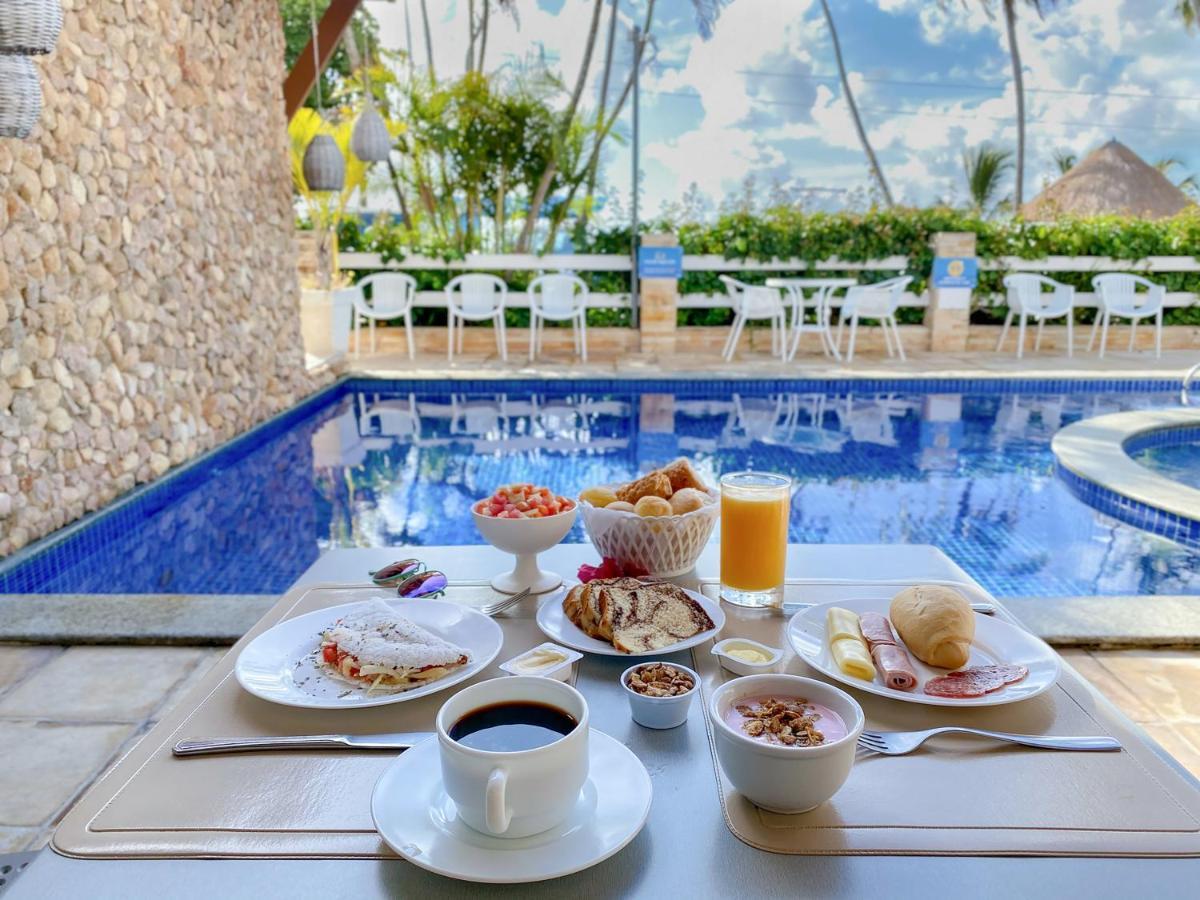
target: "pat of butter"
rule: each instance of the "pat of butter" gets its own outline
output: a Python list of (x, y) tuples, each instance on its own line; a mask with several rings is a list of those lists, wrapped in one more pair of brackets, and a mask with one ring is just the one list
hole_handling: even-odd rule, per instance
[(565, 654), (549, 648), (539, 647), (531, 651), (526, 655), (520, 658), (515, 662), (514, 667), (523, 671), (536, 671), (556, 665), (567, 659)]
[(744, 662), (754, 664), (760, 664), (770, 662), (772, 658), (769, 654), (759, 649), (747, 646), (730, 648), (725, 651), (727, 655)]

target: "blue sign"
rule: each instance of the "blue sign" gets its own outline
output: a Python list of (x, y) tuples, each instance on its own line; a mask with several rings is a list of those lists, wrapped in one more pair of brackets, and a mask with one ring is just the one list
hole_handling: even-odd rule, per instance
[(977, 285), (978, 275), (978, 259), (973, 257), (935, 257), (933, 266), (932, 281), (933, 287), (940, 288), (973, 288)]
[(682, 274), (683, 251), (681, 247), (638, 247), (638, 278), (657, 278), (678, 279)]

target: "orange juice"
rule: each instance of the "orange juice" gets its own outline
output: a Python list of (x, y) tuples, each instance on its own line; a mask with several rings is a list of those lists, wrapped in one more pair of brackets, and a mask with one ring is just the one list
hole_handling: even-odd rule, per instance
[(721, 480), (721, 572), (722, 598), (733, 603), (750, 606), (775, 606), (781, 603), (785, 569), (790, 501), (790, 480), (785, 476), (748, 472), (723, 476)]

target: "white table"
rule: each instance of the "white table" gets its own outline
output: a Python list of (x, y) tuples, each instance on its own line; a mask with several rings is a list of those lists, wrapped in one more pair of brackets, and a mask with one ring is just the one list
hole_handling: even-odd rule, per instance
[[(1152, 897), (1156, 899), (1195, 897), (1200, 878), (1200, 859), (1022, 858), (984, 857), (803, 857), (765, 853), (741, 843), (726, 829), (717, 801), (713, 770), (701, 715), (693, 714), (685, 726), (668, 732), (651, 732), (632, 723), (616, 680), (625, 662), (605, 657), (584, 657), (577, 684), (588, 697), (593, 724), (632, 747), (653, 772), (655, 798), (646, 829), (615, 857), (568, 879), (525, 885), (499, 886), (461, 883), (435, 876), (399, 860), (73, 860), (45, 850), (3, 900), (86, 897), (90, 900), (149, 898), (296, 898), (342, 896), (363, 900), (379, 897), (519, 897), (523, 900), (564, 897), (731, 898), (771, 897), (928, 898), (946, 892), (970, 898)], [(789, 575), (816, 578), (971, 579), (935, 547), (920, 545), (882, 546), (811, 545), (789, 547)], [(401, 556), (415, 555), (461, 579), (480, 578), (494, 573), (508, 558), (488, 546), (333, 551), (320, 558), (298, 582), (361, 581), (365, 572)], [(563, 545), (542, 556), (545, 566), (567, 573), (595, 554), (589, 546)], [(716, 573), (717, 547), (709, 546), (697, 567), (700, 574)]]
[(792, 343), (785, 356), (786, 360), (791, 361), (797, 352), (803, 331), (805, 306), (804, 290), (815, 290), (814, 298), (817, 330), (822, 340), (822, 346), (825, 352), (840, 361), (840, 352), (833, 339), (830, 323), (832, 296), (838, 289), (857, 285), (857, 280), (852, 278), (792, 277), (773, 277), (766, 280), (766, 287), (786, 290), (791, 298), (792, 316)]

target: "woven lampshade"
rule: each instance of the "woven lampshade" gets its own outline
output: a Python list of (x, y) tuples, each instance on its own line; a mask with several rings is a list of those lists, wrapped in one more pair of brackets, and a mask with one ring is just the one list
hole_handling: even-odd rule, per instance
[(330, 135), (319, 134), (312, 139), (306, 149), (302, 167), (305, 181), (311, 191), (322, 192), (338, 192), (342, 190), (345, 180), (345, 160), (334, 139)]
[(50, 53), (54, 48), (63, 23), (63, 15), (59, 0), (0, 0), (0, 54), (36, 55)]
[(38, 72), (31, 60), (25, 56), (0, 55), (0, 137), (26, 138), (40, 117), (42, 106), (42, 97)]
[(378, 162), (386, 160), (390, 154), (391, 146), (391, 138), (384, 120), (374, 108), (368, 104), (359, 116), (352, 132), (350, 146), (354, 155), (364, 162)]

